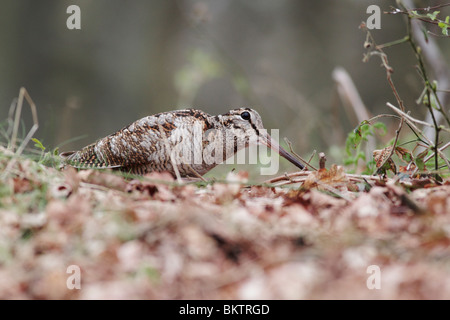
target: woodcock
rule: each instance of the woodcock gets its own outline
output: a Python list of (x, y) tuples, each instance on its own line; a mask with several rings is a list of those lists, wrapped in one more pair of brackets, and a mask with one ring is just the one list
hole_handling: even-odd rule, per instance
[(174, 164), (177, 168), (179, 175), (183, 177), (190, 176), (203, 175), (240, 150), (247, 147), (251, 144), (264, 145), (271, 148), (300, 169), (304, 168), (303, 164), (280, 146), (265, 130), (260, 115), (255, 110), (248, 108), (233, 109), (224, 114), (213, 116), (199, 110), (190, 109), (165, 112), (143, 118), (104, 138), (78, 151), (66, 152), (61, 154), (67, 164), (76, 168), (111, 168), (135, 174), (143, 174), (154, 171), (167, 171), (175, 175)]

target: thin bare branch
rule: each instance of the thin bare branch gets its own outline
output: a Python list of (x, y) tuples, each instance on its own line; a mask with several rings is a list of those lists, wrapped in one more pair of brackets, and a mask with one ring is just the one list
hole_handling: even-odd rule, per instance
[(445, 161), (449, 169), (450, 167), (450, 163), (446, 156), (439, 150), (441, 149), (435, 148), (435, 147), (434, 143), (428, 138), (426, 136), (414, 123), (414, 122), (407, 117), (406, 118), (407, 115), (397, 108), (388, 102), (387, 105), (389, 107), (402, 116), (405, 121), (409, 123), (409, 125), (413, 127), (424, 139), (428, 144), (430, 148), (434, 148), (437, 152), (440, 157)]
[(298, 177), (307, 177), (312, 171), (299, 171), (301, 172), (296, 172), (289, 174), (285, 174), (281, 176), (273, 178), (270, 179), (263, 182), (263, 184), (270, 184), (275, 183), (280, 181), (289, 180), (294, 180), (291, 178)]
[[(291, 153), (308, 166), (314, 170), (318, 171), (317, 170), (317, 169), (310, 164), (311, 159), (308, 161), (306, 161), (295, 152), (292, 147), (292, 143), (285, 137), (284, 139), (288, 145)], [(306, 168), (302, 169), (305, 170), (305, 169)]]
[[(439, 149), (440, 153), (441, 152), (443, 151), (450, 146), (450, 142), (447, 143), (443, 146), (440, 148)], [(435, 153), (433, 153), (431, 154), (424, 159), (424, 163), (425, 163), (435, 156)]]
[[(430, 127), (434, 127), (433, 125), (421, 120), (419, 120), (407, 114), (391, 104), (392, 103), (389, 103), (385, 104), (400, 115), (400, 116), (405, 118), (415, 123), (425, 126)], [(445, 127), (440, 127), (440, 130), (450, 133), (450, 129), (449, 129)]]

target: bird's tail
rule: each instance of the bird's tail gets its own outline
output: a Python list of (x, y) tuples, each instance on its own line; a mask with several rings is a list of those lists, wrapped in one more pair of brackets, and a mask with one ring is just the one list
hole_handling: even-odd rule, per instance
[(82, 169), (91, 168), (117, 168), (121, 166), (119, 165), (111, 164), (107, 161), (108, 157), (99, 155), (95, 150), (95, 144), (92, 144), (79, 151), (74, 151), (64, 152), (60, 154), (60, 156), (64, 162), (73, 167)]

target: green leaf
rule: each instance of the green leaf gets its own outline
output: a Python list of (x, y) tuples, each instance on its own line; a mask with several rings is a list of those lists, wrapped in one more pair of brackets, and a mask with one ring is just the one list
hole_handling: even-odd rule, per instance
[(36, 147), (42, 150), (43, 151), (45, 151), (46, 148), (43, 145), (38, 139), (34, 138), (30, 139), (34, 142), (35, 142), (35, 147)]
[(436, 91), (438, 86), (438, 81), (437, 80), (433, 80), (432, 85), (431, 86), (434, 91)]
[(375, 162), (373, 159), (366, 163), (366, 169), (361, 173), (364, 174), (370, 175), (374, 172), (376, 165), (375, 167)]
[(430, 98), (431, 102), (431, 105), (433, 109), (438, 110), (439, 110), (437, 103), (437, 102), (436, 98), (434, 94), (430, 95), (431, 99)]
[(440, 11), (434, 11), (432, 14), (428, 13), (427, 16), (433, 21), (435, 20)]
[(362, 160), (365, 164), (366, 172), (372, 172), (374, 171), (369, 169), (369, 166), (374, 167), (375, 163), (372, 159), (367, 159), (365, 152), (361, 151), (361, 145), (362, 141), (368, 141), (368, 137), (380, 133), (374, 130), (380, 130), (382, 135), (387, 132), (386, 126), (384, 123), (378, 122), (371, 124), (368, 120), (364, 120), (351, 132), (347, 135), (345, 150), (347, 154), (347, 158), (343, 159), (345, 165), (353, 165), (357, 168), (359, 164), (359, 160)]
[(424, 171), (426, 168), (425, 164), (422, 158), (417, 158), (415, 162), (420, 171)]
[(441, 29), (442, 30), (442, 34), (448, 36), (448, 28), (449, 24), (448, 19), (450, 16), (448, 16), (447, 15), (446, 20), (445, 24), (444, 22), (439, 22), (438, 25)]
[(373, 127), (381, 131), (379, 134), (381, 135), (385, 135), (387, 133), (387, 129), (385, 124), (381, 122), (378, 122), (373, 124)]
[(413, 160), (413, 158), (410, 151), (409, 150), (399, 146), (397, 146), (395, 150), (396, 155), (401, 159), (407, 163), (408, 163)]
[(370, 125), (369, 121), (367, 120), (363, 120), (360, 124), (360, 126), (365, 125)]
[(362, 151), (360, 151), (356, 156), (356, 160), (362, 159), (364, 161), (366, 160), (365, 153)]
[(344, 165), (348, 165), (353, 164), (355, 163), (355, 159), (353, 157), (349, 157), (349, 158), (344, 159), (344, 162), (343, 160)]
[(356, 128), (358, 129), (355, 129), (352, 141), (353, 142), (353, 146), (355, 149), (360, 142), (361, 142), (362, 138), (362, 133), (360, 129), (360, 127)]

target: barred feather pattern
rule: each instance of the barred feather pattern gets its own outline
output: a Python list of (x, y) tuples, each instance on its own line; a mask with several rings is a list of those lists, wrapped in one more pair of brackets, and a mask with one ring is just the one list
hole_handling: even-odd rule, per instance
[[(161, 113), (143, 118), (106, 137), (101, 139), (79, 151), (62, 153), (61, 155), (67, 164), (80, 169), (95, 168), (111, 168), (135, 174), (143, 174), (153, 171), (167, 171), (175, 175), (174, 162), (181, 176), (195, 176), (194, 172), (203, 175), (217, 165), (220, 161), (210, 162), (201, 157), (200, 162), (185, 163), (186, 151), (202, 155), (207, 147), (214, 157), (214, 146), (209, 143), (220, 143), (225, 146), (220, 160), (224, 160), (229, 156), (248, 145), (249, 138), (256, 135), (255, 128), (263, 129), (262, 122), (257, 112), (248, 108), (231, 110), (223, 115), (213, 116), (199, 110), (188, 109)], [(243, 121), (240, 116), (244, 109), (254, 113), (254, 124), (250, 125), (247, 121)], [(177, 145), (179, 152), (172, 152)], [(234, 143), (227, 143), (230, 139)], [(194, 160), (195, 156), (190, 159)]]

